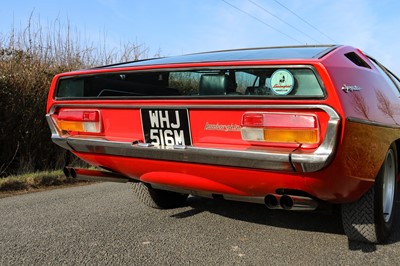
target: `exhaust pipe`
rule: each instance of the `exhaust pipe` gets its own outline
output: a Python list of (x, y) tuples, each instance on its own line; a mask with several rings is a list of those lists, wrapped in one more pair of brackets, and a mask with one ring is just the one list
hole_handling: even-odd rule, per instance
[(282, 208), (286, 210), (303, 211), (314, 211), (318, 206), (318, 202), (313, 199), (309, 197), (298, 196), (284, 195), (280, 198), (280, 204)]
[(69, 167), (65, 167), (63, 170), (65, 176), (79, 180), (86, 181), (114, 182), (123, 183), (129, 182), (129, 178), (123, 175), (111, 172), (102, 171), (89, 169), (73, 168)]
[(63, 170), (63, 174), (64, 172), (65, 177), (70, 178), (71, 178), (71, 174), (70, 169), (72, 168), (68, 167), (64, 167)]
[(279, 204), (281, 195), (273, 194), (269, 194), (265, 196), (264, 201), (265, 204), (268, 209), (282, 209), (281, 205)]
[(318, 202), (313, 199), (309, 197), (296, 196), (292, 195), (283, 195), (273, 194), (269, 194), (264, 198), (264, 202), (267, 208), (272, 209), (280, 209), (296, 211), (311, 211), (315, 210), (318, 206)]

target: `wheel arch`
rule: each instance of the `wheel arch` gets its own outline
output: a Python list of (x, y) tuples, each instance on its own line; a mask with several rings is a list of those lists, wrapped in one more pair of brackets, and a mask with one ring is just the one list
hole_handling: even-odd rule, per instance
[[(400, 150), (400, 138), (396, 140), (395, 141), (394, 143), (396, 148), (397, 154), (397, 162), (396, 160), (397, 165), (397, 169), (399, 169), (400, 164), (400, 158), (399, 154)], [(398, 183), (400, 180), (400, 174), (398, 173), (397, 178)], [(400, 172), (399, 170), (397, 171)]]

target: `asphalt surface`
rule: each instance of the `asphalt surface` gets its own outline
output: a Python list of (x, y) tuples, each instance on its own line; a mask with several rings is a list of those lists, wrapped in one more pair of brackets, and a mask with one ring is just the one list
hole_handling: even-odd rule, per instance
[(304, 213), (267, 210), (264, 206), (260, 205), (199, 198), (193, 197), (189, 198), (186, 206), (170, 210), (156, 210), (143, 206), (134, 196), (128, 184), (99, 183), (87, 186), (67, 188), (3, 198), (0, 199), (0, 265), (400, 265), (400, 227), (393, 235), (387, 245), (370, 245), (349, 242), (343, 232), (338, 212), (321, 212)]

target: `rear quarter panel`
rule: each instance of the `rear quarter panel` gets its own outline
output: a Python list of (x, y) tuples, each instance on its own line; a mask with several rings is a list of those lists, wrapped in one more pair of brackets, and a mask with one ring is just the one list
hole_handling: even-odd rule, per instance
[[(322, 61), (332, 81), (334, 90), (333, 93), (337, 95), (343, 110), (342, 135), (335, 162), (332, 166), (336, 164), (340, 167), (340, 171), (343, 175), (365, 180), (374, 180), (383, 162), (386, 153), (390, 145), (399, 139), (400, 135), (399, 123), (400, 119), (398, 109), (400, 111), (399, 92), (391, 89), (386, 81), (366, 56), (356, 49), (349, 47), (341, 47), (333, 55), (329, 55)], [(357, 66), (343, 55), (349, 52), (354, 52), (367, 62), (371, 68)], [(345, 92), (343, 86), (356, 86), (361, 89)]]

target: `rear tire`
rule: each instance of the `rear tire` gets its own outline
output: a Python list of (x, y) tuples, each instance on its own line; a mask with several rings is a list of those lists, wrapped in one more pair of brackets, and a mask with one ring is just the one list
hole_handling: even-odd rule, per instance
[(179, 207), (183, 205), (187, 198), (189, 194), (184, 194), (152, 188), (149, 184), (141, 183), (133, 183), (133, 190), (140, 201), (146, 205), (153, 208), (160, 209), (167, 209)]
[(342, 221), (345, 233), (351, 241), (352, 240), (373, 243), (381, 243), (388, 239), (394, 223), (394, 219), (396, 215), (397, 181), (398, 166), (396, 146), (392, 145), (387, 152), (385, 159), (377, 176), (374, 186), (357, 201), (352, 203), (342, 205)]

